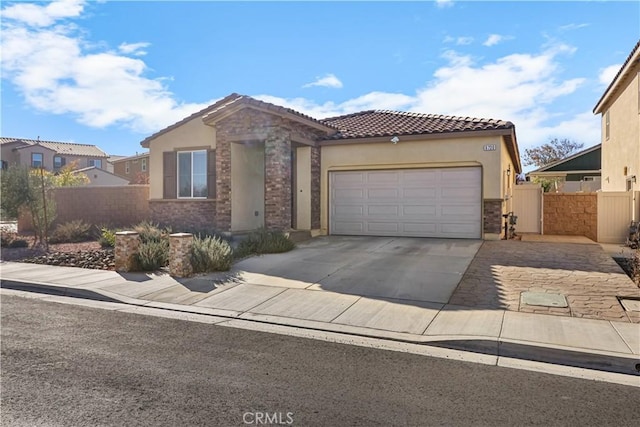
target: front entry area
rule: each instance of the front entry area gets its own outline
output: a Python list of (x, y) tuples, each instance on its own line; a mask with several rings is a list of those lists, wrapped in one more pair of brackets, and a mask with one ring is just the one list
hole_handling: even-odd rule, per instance
[(330, 198), (329, 233), (335, 235), (354, 235), (452, 238), (478, 239), (482, 237), (482, 169), (478, 167), (453, 167), (447, 168), (401, 169), (358, 171), (337, 171), (329, 173)]

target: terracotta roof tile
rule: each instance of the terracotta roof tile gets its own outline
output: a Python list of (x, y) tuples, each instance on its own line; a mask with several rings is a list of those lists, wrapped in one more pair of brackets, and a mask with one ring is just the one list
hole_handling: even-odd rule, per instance
[(54, 151), (59, 154), (63, 154), (101, 158), (105, 158), (109, 157), (107, 154), (94, 145), (63, 142), (26, 139), (20, 138), (0, 137), (0, 144), (7, 144), (13, 142), (22, 142), (27, 145), (34, 145), (38, 144), (44, 147)]
[(361, 112), (324, 119), (323, 122), (338, 129), (338, 133), (328, 139), (345, 139), (384, 136), (407, 135), (445, 133), (484, 130), (496, 130), (513, 128), (513, 123), (500, 120), (450, 116), (383, 110), (369, 110)]

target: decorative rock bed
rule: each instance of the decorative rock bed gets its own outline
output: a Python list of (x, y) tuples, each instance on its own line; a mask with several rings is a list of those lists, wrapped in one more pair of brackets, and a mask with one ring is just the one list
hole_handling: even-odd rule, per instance
[(115, 267), (114, 249), (101, 249), (96, 250), (73, 252), (53, 252), (48, 254), (22, 259), (20, 262), (61, 266), (75, 267), (106, 270), (113, 270)]

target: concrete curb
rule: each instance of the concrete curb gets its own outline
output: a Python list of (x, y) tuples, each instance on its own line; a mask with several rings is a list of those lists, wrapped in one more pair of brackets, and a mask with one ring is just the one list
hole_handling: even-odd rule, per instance
[(124, 304), (137, 307), (142, 307), (225, 318), (231, 320), (239, 320), (250, 323), (341, 334), (360, 338), (377, 339), (391, 342), (422, 345), (498, 357), (546, 363), (613, 373), (640, 376), (640, 359), (637, 355), (584, 349), (540, 343), (492, 337), (439, 335), (418, 335), (345, 325), (291, 318), (236, 312), (228, 310), (213, 309), (135, 299), (97, 290), (81, 289), (34, 281), (0, 280), (0, 288)]

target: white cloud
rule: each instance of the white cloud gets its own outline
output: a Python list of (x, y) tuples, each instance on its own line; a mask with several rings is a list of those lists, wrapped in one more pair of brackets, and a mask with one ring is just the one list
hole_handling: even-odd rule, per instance
[(474, 42), (474, 38), (470, 36), (462, 36), (458, 37), (446, 36), (443, 41), (443, 42), (448, 43), (454, 43), (457, 45), (468, 45)]
[(603, 85), (607, 86), (611, 83), (622, 66), (622, 64), (616, 64), (603, 68), (605, 69), (601, 69), (598, 78), (599, 82)]
[(333, 74), (329, 73), (322, 77), (319, 77), (313, 82), (303, 85), (303, 88), (313, 87), (316, 86), (320, 87), (337, 88), (343, 88), (343, 83)]
[(148, 54), (144, 49), (150, 45), (150, 43), (144, 42), (139, 42), (137, 43), (123, 43), (118, 46), (118, 49), (121, 53), (126, 54), (141, 56)]
[(490, 47), (507, 40), (513, 38), (509, 36), (505, 36), (497, 34), (490, 34), (483, 44), (485, 46)]
[(451, 7), (454, 5), (454, 1), (452, 0), (435, 0), (435, 3), (438, 8), (444, 8)]
[(18, 3), (10, 5), (2, 10), (2, 14), (4, 18), (24, 23), (30, 26), (41, 27), (51, 26), (56, 20), (64, 18), (77, 17), (83, 12), (85, 0), (59, 0), (50, 3), (46, 6), (42, 6), (30, 3)]
[[(141, 133), (154, 132), (208, 105), (208, 103), (179, 103), (163, 83), (164, 79), (147, 77), (147, 66), (142, 60), (112, 52), (89, 53), (84, 48), (85, 44), (78, 29), (72, 25), (50, 25), (58, 18), (77, 16), (80, 12), (72, 5), (82, 5), (78, 2), (59, 2), (43, 6), (20, 4), (10, 6), (2, 10), (3, 17), (8, 9), (12, 19), (2, 21), (3, 42), (2, 75), (14, 84), (29, 105), (38, 110), (58, 114), (70, 114), (76, 117), (77, 121), (88, 126), (101, 128), (113, 125), (121, 125)], [(124, 43), (118, 47), (120, 52), (141, 55), (145, 43)], [(25, 9), (17, 6), (34, 6)]]
[(591, 24), (585, 23), (576, 24), (578, 23), (572, 23), (570, 24), (569, 24), (558, 27), (558, 30), (561, 32), (571, 31), (587, 27)]

